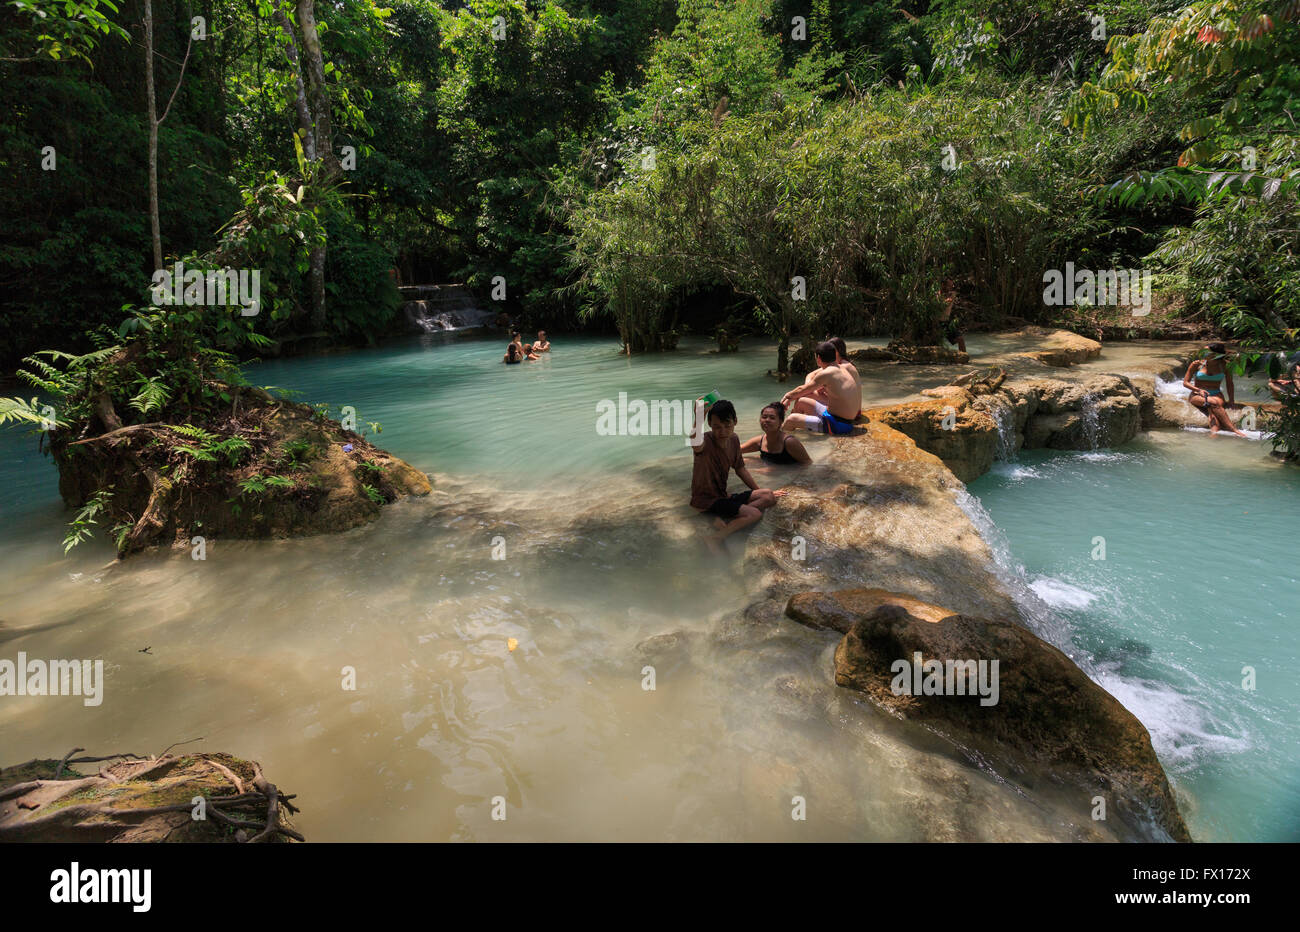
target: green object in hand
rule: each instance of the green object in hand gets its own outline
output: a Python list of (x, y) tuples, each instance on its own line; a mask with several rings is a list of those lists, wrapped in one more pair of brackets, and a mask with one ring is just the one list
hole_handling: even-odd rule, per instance
[(699, 400), (707, 406), (711, 405), (720, 399), (720, 395), (716, 389), (701, 397)]

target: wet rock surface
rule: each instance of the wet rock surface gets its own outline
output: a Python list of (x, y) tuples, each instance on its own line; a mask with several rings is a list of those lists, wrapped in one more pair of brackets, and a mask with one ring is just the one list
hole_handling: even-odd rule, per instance
[(1147, 837), (1142, 826), (1154, 822), (1170, 840), (1191, 841), (1145, 727), (1120, 703), (1090, 680), (1069, 658), (1018, 623), (964, 615), (880, 588), (798, 593), (788, 603), (786, 615), (802, 624), (846, 632), (835, 652), (835, 683), (866, 694), (874, 704), (904, 719), (923, 722), (988, 761), (1003, 774), (1023, 778), (1049, 769), (1057, 779), (1076, 784), (1081, 813), (1092, 808), (1094, 794), (1109, 800), (1112, 819), (1126, 824), (1124, 834), (1135, 841)]

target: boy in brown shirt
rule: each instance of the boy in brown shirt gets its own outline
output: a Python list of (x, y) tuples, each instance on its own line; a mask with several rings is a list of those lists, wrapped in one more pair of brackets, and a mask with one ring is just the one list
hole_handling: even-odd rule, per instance
[[(735, 431), (737, 416), (731, 401), (719, 400), (709, 408), (707, 419), (710, 428), (695, 446), (690, 505), (703, 513), (717, 515), (714, 523), (717, 533), (708, 539), (715, 549), (723, 538), (758, 521), (764, 510), (775, 504), (777, 497), (786, 494), (784, 490), (776, 491), (760, 489), (745, 465)], [(748, 487), (748, 491), (727, 495), (728, 474), (732, 469)]]

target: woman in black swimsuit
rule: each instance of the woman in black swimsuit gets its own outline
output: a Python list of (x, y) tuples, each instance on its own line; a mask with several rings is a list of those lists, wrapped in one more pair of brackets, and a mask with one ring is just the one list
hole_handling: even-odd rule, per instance
[(760, 413), (760, 426), (764, 433), (741, 444), (741, 453), (758, 451), (761, 458), (766, 464), (783, 465), (805, 465), (811, 463), (811, 458), (800, 440), (793, 435), (780, 430), (785, 418), (785, 406), (778, 402), (765, 406)]

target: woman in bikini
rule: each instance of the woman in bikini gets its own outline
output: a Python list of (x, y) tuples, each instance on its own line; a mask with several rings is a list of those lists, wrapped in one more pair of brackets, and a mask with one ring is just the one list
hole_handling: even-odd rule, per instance
[(774, 465), (805, 465), (811, 463), (811, 458), (799, 439), (781, 429), (785, 416), (785, 406), (778, 402), (765, 406), (760, 413), (760, 427), (764, 433), (741, 444), (741, 454), (757, 451), (764, 463)]
[[(1203, 410), (1209, 420), (1211, 434), (1217, 434), (1222, 427), (1242, 437), (1248, 436), (1233, 424), (1227, 412), (1228, 408), (1236, 407), (1234, 386), (1231, 373), (1227, 371), (1224, 361), (1227, 355), (1224, 343), (1216, 342), (1208, 345), (1209, 357), (1191, 361), (1182, 384), (1191, 391), (1189, 400), (1193, 405)], [(1226, 399), (1224, 393), (1225, 386), (1227, 393)]]

